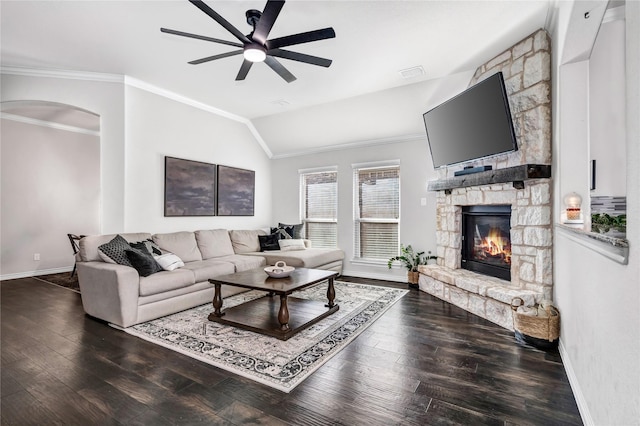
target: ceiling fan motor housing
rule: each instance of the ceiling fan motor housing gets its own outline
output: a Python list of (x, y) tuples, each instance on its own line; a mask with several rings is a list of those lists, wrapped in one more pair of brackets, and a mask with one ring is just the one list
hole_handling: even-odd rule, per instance
[(252, 9), (248, 10), (245, 12), (247, 23), (252, 26), (255, 31), (255, 28), (262, 15), (262, 12), (258, 10)]

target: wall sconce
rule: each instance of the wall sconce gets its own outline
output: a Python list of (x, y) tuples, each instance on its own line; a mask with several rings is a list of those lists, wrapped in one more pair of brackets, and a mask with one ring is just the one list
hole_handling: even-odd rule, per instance
[(565, 214), (566, 218), (563, 223), (574, 224), (583, 224), (584, 222), (582, 218), (581, 207), (582, 202), (582, 198), (578, 193), (572, 192), (564, 196)]

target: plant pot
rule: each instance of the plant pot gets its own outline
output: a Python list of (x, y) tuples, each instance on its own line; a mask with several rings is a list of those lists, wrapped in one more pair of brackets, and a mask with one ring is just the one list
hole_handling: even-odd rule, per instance
[(415, 284), (417, 285), (419, 281), (419, 272), (408, 271), (408, 283), (411, 284)]

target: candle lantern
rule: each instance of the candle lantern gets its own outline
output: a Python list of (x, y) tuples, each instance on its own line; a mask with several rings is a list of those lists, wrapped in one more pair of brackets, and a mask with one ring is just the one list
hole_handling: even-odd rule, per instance
[(567, 221), (577, 221), (581, 219), (581, 211), (582, 197), (578, 194), (574, 192), (571, 192), (564, 197), (564, 201), (566, 213)]

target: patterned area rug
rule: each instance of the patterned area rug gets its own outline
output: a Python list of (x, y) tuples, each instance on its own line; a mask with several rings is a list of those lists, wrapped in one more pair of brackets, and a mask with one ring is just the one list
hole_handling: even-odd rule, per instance
[(64, 272), (62, 273), (58, 273), (45, 275), (35, 276), (34, 278), (72, 290), (79, 293), (80, 291), (77, 276), (77, 272), (72, 278), (70, 272)]
[[(209, 304), (124, 329), (128, 333), (184, 354), (204, 362), (267, 385), (287, 393), (295, 387), (365, 330), (398, 300), (409, 291), (405, 290), (336, 281), (335, 285), (336, 301), (340, 307), (338, 311), (285, 341), (206, 320), (213, 306)], [(295, 297), (326, 301), (326, 282), (296, 293)], [(263, 296), (265, 292), (252, 291), (225, 298), (223, 309)]]

